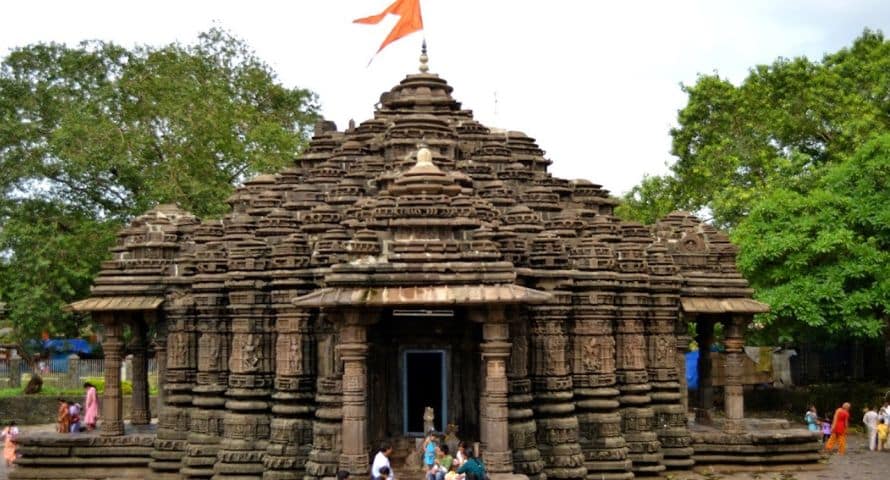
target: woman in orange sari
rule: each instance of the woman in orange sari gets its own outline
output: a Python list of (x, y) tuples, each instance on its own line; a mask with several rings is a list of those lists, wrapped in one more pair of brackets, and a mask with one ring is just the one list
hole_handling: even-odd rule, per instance
[(69, 406), (67, 402), (62, 398), (58, 398), (58, 404), (57, 423), (58, 421), (57, 431), (60, 433), (69, 433), (70, 429), (70, 421)]

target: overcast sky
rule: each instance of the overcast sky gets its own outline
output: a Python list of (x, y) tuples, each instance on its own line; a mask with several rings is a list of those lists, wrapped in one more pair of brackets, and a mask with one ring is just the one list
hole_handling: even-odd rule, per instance
[(752, 65), (772, 62), (777, 56), (816, 58), (850, 44), (866, 27), (890, 32), (890, 7), (886, 0), (611, 1), (421, 0), (425, 29), (388, 46), (369, 66), (365, 66), (397, 18), (391, 17), (377, 26), (351, 24), (352, 19), (380, 12), (393, 0), (233, 1), (29, 1), (4, 2), (0, 8), (0, 51), (4, 56), (10, 48), (40, 41), (75, 43), (85, 39), (110, 40), (124, 45), (193, 42), (198, 33), (218, 25), (242, 38), (277, 71), (283, 84), (308, 88), (319, 94), (323, 114), (343, 128), (351, 117), (358, 122), (370, 118), (379, 94), (416, 70), (421, 39), (427, 37), (432, 72), (442, 75), (454, 88), (454, 95), (486, 125), (522, 131), (535, 138), (555, 163), (550, 169), (561, 178), (587, 178), (619, 194), (631, 188), (646, 173), (663, 174), (671, 161), (669, 129), (686, 100), (678, 84), (694, 82), (698, 73), (717, 73), (739, 83)]

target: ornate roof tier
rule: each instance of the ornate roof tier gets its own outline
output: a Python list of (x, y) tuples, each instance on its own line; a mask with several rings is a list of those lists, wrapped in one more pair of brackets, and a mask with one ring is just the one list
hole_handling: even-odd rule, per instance
[(93, 288), (94, 301), (72, 304), (77, 311), (106, 309), (108, 297), (122, 297), (114, 305), (152, 305), (175, 289), (178, 297), (196, 295), (188, 289), (226, 288), (246, 282), (266, 282), (273, 270), (278, 284), (290, 277), (303, 279), (298, 305), (338, 305), (354, 301), (364, 304), (448, 304), (480, 301), (534, 303), (545, 294), (524, 289), (542, 279), (552, 288), (570, 288), (572, 279), (613, 272), (627, 288), (680, 289), (684, 297), (698, 297), (685, 311), (765, 311), (754, 303), (715, 304), (704, 299), (749, 299), (753, 292), (735, 268), (736, 249), (724, 234), (685, 212), (674, 212), (652, 227), (620, 222), (611, 212), (617, 201), (598, 184), (585, 180), (563, 180), (547, 172), (550, 161), (534, 139), (523, 133), (483, 126), (452, 97), (453, 88), (435, 73), (411, 74), (382, 96), (374, 117), (340, 132), (332, 122), (319, 121), (308, 149), (289, 167), (274, 175), (259, 175), (238, 188), (229, 199), (233, 211), (221, 219), (200, 221), (172, 205), (162, 205), (135, 219), (121, 234), (111, 261), (105, 262)]

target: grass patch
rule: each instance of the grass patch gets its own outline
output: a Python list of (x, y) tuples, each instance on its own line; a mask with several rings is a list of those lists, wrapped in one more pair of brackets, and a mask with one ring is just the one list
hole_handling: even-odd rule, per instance
[[(82, 387), (74, 388), (62, 388), (49, 381), (45, 381), (42, 387), (41, 392), (35, 395), (69, 398), (78, 398), (84, 396), (85, 391)], [(23, 381), (21, 388), (0, 388), (0, 398), (12, 397), (25, 395), (23, 391), (27, 381)], [(104, 393), (105, 382), (103, 377), (84, 377), (80, 381), (92, 383), (96, 388), (99, 395)], [(122, 381), (121, 390), (122, 395), (127, 396), (132, 394), (132, 382), (128, 381)], [(153, 396), (158, 394), (158, 387), (155, 382), (149, 381), (149, 394)]]
[[(62, 398), (74, 397), (76, 398), (84, 395), (84, 389), (65, 389), (45, 384), (38, 395), (45, 396), (64, 397)], [(24, 396), (23, 388), (2, 388), (0, 391), (0, 398), (20, 396)]]

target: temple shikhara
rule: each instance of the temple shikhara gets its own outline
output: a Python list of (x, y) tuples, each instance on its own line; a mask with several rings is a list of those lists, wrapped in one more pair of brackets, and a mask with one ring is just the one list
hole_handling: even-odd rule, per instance
[[(545, 479), (619, 480), (720, 463), (749, 465), (804, 463), (818, 460), (816, 437), (779, 422), (751, 422), (744, 418), (742, 374), (744, 334), (755, 313), (766, 311), (735, 267), (736, 249), (725, 234), (687, 213), (673, 213), (651, 227), (621, 221), (612, 214), (617, 202), (593, 182), (552, 177), (544, 151), (526, 134), (483, 126), (452, 95), (452, 86), (428, 70), (425, 54), (419, 71), (381, 95), (373, 118), (340, 131), (332, 122), (319, 122), (309, 147), (288, 169), (248, 180), (230, 197), (231, 211), (220, 219), (202, 220), (172, 205), (160, 205), (127, 225), (93, 285), (92, 296), (69, 306), (104, 325), (105, 387), (97, 435), (35, 435), (21, 439), (23, 457), (11, 478), (322, 479), (346, 468), (357, 478), (367, 478), (374, 449), (384, 440), (396, 446), (393, 461), (398, 478), (421, 478), (408, 457), (424, 428), (424, 412), (431, 407), (433, 428), (478, 445), (489, 474)], [(701, 355), (701, 387), (688, 399), (684, 358), (690, 344), (690, 321), (699, 345), (708, 346), (721, 336), (722, 396), (710, 384), (711, 359)], [(139, 426), (151, 423), (145, 358), (156, 352), (161, 376), (156, 428)], [(133, 409), (124, 412), (118, 364), (126, 353), (134, 355)]]

